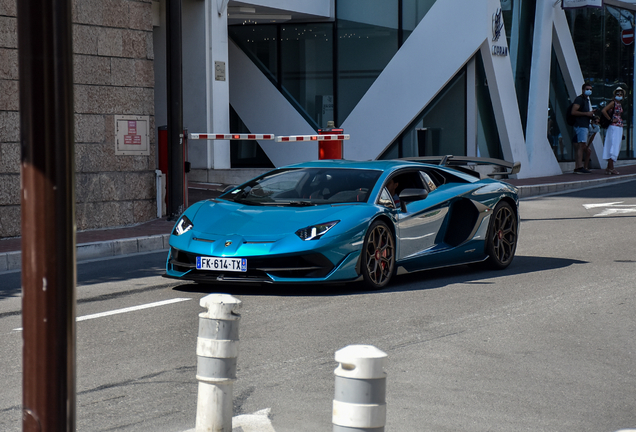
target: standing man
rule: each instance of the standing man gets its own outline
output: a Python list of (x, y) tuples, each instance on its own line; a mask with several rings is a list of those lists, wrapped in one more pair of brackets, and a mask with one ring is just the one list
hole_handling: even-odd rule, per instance
[(575, 117), (574, 132), (574, 138), (575, 168), (573, 172), (577, 174), (590, 174), (591, 172), (583, 166), (583, 152), (587, 145), (588, 137), (588, 129), (590, 125), (590, 120), (594, 115), (591, 106), (590, 97), (592, 93), (592, 87), (589, 82), (585, 82), (582, 87), (582, 93), (574, 100), (571, 114)]

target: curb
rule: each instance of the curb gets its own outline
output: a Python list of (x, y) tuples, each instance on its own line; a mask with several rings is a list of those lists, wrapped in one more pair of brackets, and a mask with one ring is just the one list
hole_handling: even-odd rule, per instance
[(518, 189), (518, 194), (520, 199), (526, 198), (553, 194), (570, 192), (603, 186), (610, 184), (633, 180), (636, 178), (636, 174), (628, 174), (617, 177), (611, 177), (577, 181), (570, 182), (550, 183), (534, 185), (520, 186), (516, 186)]
[[(129, 238), (79, 244), (77, 245), (76, 258), (77, 262), (85, 261), (100, 258), (105, 258), (133, 254), (164, 250), (169, 249), (169, 240), (170, 234), (157, 235), (133, 238)], [(16, 271), (21, 269), (21, 251), (0, 253), (0, 272)]]

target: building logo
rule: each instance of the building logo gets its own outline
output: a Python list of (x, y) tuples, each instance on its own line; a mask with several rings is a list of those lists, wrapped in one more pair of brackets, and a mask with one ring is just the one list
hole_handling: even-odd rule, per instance
[(493, 42), (497, 42), (499, 39), (501, 35), (501, 30), (502, 30), (504, 26), (502, 18), (502, 11), (500, 7), (493, 15), (492, 26), (493, 37), (492, 40)]
[[(494, 42), (498, 42), (501, 36), (501, 33), (504, 27), (504, 24), (502, 18), (502, 9), (500, 8), (493, 14), (492, 25), (492, 31), (493, 35), (492, 40)], [(493, 56), (508, 56), (508, 47), (506, 46), (492, 45), (491, 52)]]

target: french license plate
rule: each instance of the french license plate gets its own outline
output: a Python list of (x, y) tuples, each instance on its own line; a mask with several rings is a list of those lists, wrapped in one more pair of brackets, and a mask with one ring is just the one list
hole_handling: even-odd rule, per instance
[(209, 257), (196, 257), (196, 268), (200, 270), (222, 271), (245, 272), (247, 271), (247, 259), (243, 258), (231, 258)]

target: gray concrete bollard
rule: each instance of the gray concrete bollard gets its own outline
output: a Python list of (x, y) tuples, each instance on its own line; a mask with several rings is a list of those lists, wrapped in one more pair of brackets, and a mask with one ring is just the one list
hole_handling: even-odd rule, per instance
[(198, 395), (196, 425), (196, 432), (232, 432), (233, 396), (233, 384), (236, 379), (236, 375), (239, 339), (239, 326), (241, 301), (231, 295), (221, 294), (211, 294), (199, 300), (202, 307), (207, 308), (207, 312), (199, 313), (199, 329), (197, 341), (197, 365)]
[(386, 375), (385, 368), (387, 357), (386, 353), (370, 345), (351, 345), (337, 351), (334, 358), (339, 364), (335, 371), (335, 396), (333, 402), (333, 432), (384, 432), (386, 420)]

